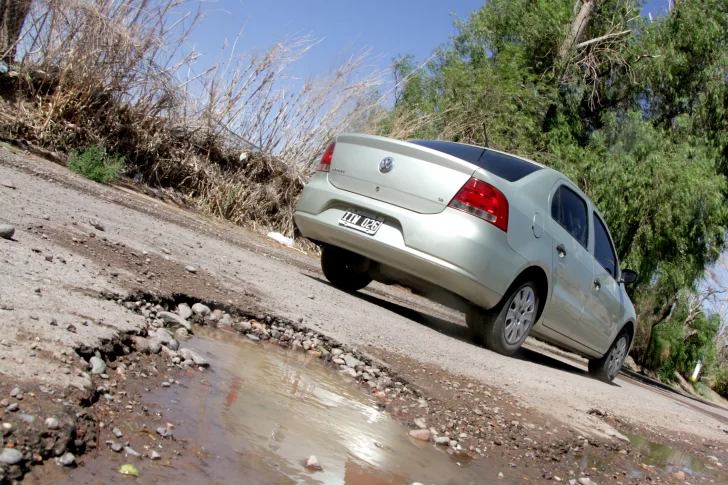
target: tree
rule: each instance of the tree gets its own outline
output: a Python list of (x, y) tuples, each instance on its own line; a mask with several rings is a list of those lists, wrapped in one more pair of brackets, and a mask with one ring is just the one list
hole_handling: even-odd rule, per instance
[[(724, 248), (728, 216), (726, 208), (728, 156), (728, 0), (678, 1), (668, 15), (649, 23), (639, 15), (640, 3), (630, 0), (508, 0), (490, 0), (466, 21), (456, 22), (457, 33), (448, 44), (438, 47), (424, 69), (414, 69), (414, 58), (398, 65), (400, 76), (414, 78), (400, 92), (392, 112), (418, 119), (417, 134), (483, 145), (527, 156), (567, 174), (599, 207), (611, 229), (622, 265), (638, 270), (643, 278), (630, 292), (640, 317), (634, 357), (644, 361), (653, 343), (653, 331), (672, 314)], [(393, 134), (384, 126), (383, 134)]]

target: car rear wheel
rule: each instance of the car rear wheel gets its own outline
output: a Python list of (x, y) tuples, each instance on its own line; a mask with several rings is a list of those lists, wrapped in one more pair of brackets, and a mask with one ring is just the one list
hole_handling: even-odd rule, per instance
[(322, 270), (325, 276), (333, 286), (342, 290), (349, 292), (355, 292), (367, 286), (372, 280), (368, 273), (369, 263), (368, 259), (346, 250), (332, 246), (324, 246), (322, 249), (321, 262)]
[(521, 284), (497, 306), (489, 310), (475, 308), (468, 315), (467, 321), (470, 328), (482, 341), (486, 348), (504, 355), (511, 355), (522, 345), (536, 320), (539, 301), (537, 286), (531, 280)]
[(622, 331), (615, 339), (609, 350), (602, 358), (589, 360), (588, 365), (588, 371), (594, 377), (606, 383), (610, 383), (614, 380), (621, 369), (628, 352), (630, 341), (630, 336), (626, 331)]

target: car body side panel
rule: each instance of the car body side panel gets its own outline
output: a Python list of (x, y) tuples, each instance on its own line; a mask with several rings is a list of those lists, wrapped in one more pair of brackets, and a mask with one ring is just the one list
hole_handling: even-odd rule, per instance
[(625, 303), (620, 286), (595, 259), (593, 263), (594, 271), (594, 278), (599, 280), (601, 286), (597, 289), (594, 285), (585, 306), (582, 319), (576, 324), (570, 337), (592, 348), (602, 354), (606, 353), (611, 345), (613, 338), (623, 322), (623, 307)]
[[(619, 263), (617, 261), (617, 275), (614, 279), (601, 265), (595, 257), (595, 249), (596, 241), (594, 223), (590, 227), (590, 252), (593, 263), (593, 278), (601, 284), (599, 290), (593, 284), (589, 297), (585, 306), (583, 318), (574, 328), (570, 338), (590, 347), (602, 355), (608, 351), (612, 343), (627, 321), (636, 321), (634, 307), (626, 292), (624, 285), (619, 283), (620, 273)], [(603, 222), (603, 217), (596, 209), (590, 200), (590, 220), (594, 221), (591, 212), (596, 213)], [(614, 246), (609, 229), (604, 222), (610, 242)]]
[[(573, 190), (586, 201), (587, 199), (578, 190), (561, 177), (552, 187), (545, 204), (548, 211), (544, 221), (545, 230), (552, 238), (550, 247), (552, 266), (552, 292), (549, 307), (544, 311), (543, 324), (550, 329), (560, 333), (567, 337), (571, 335), (576, 324), (581, 320), (586, 302), (590, 291), (592, 279), (592, 258), (587, 248), (584, 247), (551, 216), (551, 202), (554, 195), (560, 186), (564, 185)], [(563, 246), (565, 253), (559, 251), (559, 246)], [(587, 218), (589, 215), (589, 205), (587, 201)]]

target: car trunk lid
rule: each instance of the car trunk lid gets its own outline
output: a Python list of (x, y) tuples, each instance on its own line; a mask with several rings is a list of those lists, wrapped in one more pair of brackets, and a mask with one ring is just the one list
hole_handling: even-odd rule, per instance
[(479, 167), (472, 164), (429, 148), (386, 138), (367, 135), (347, 134), (337, 138), (329, 175), (329, 181), (338, 188), (382, 201), (420, 213), (440, 213)]

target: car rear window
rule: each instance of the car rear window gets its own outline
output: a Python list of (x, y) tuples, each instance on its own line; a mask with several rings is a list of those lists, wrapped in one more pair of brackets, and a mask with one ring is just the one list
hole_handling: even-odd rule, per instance
[(492, 151), (484, 148), (452, 142), (431, 140), (412, 140), (408, 142), (421, 146), (435, 150), (455, 157), (475, 165), (491, 173), (508, 181), (513, 182), (518, 180), (542, 168), (534, 163), (512, 156)]

